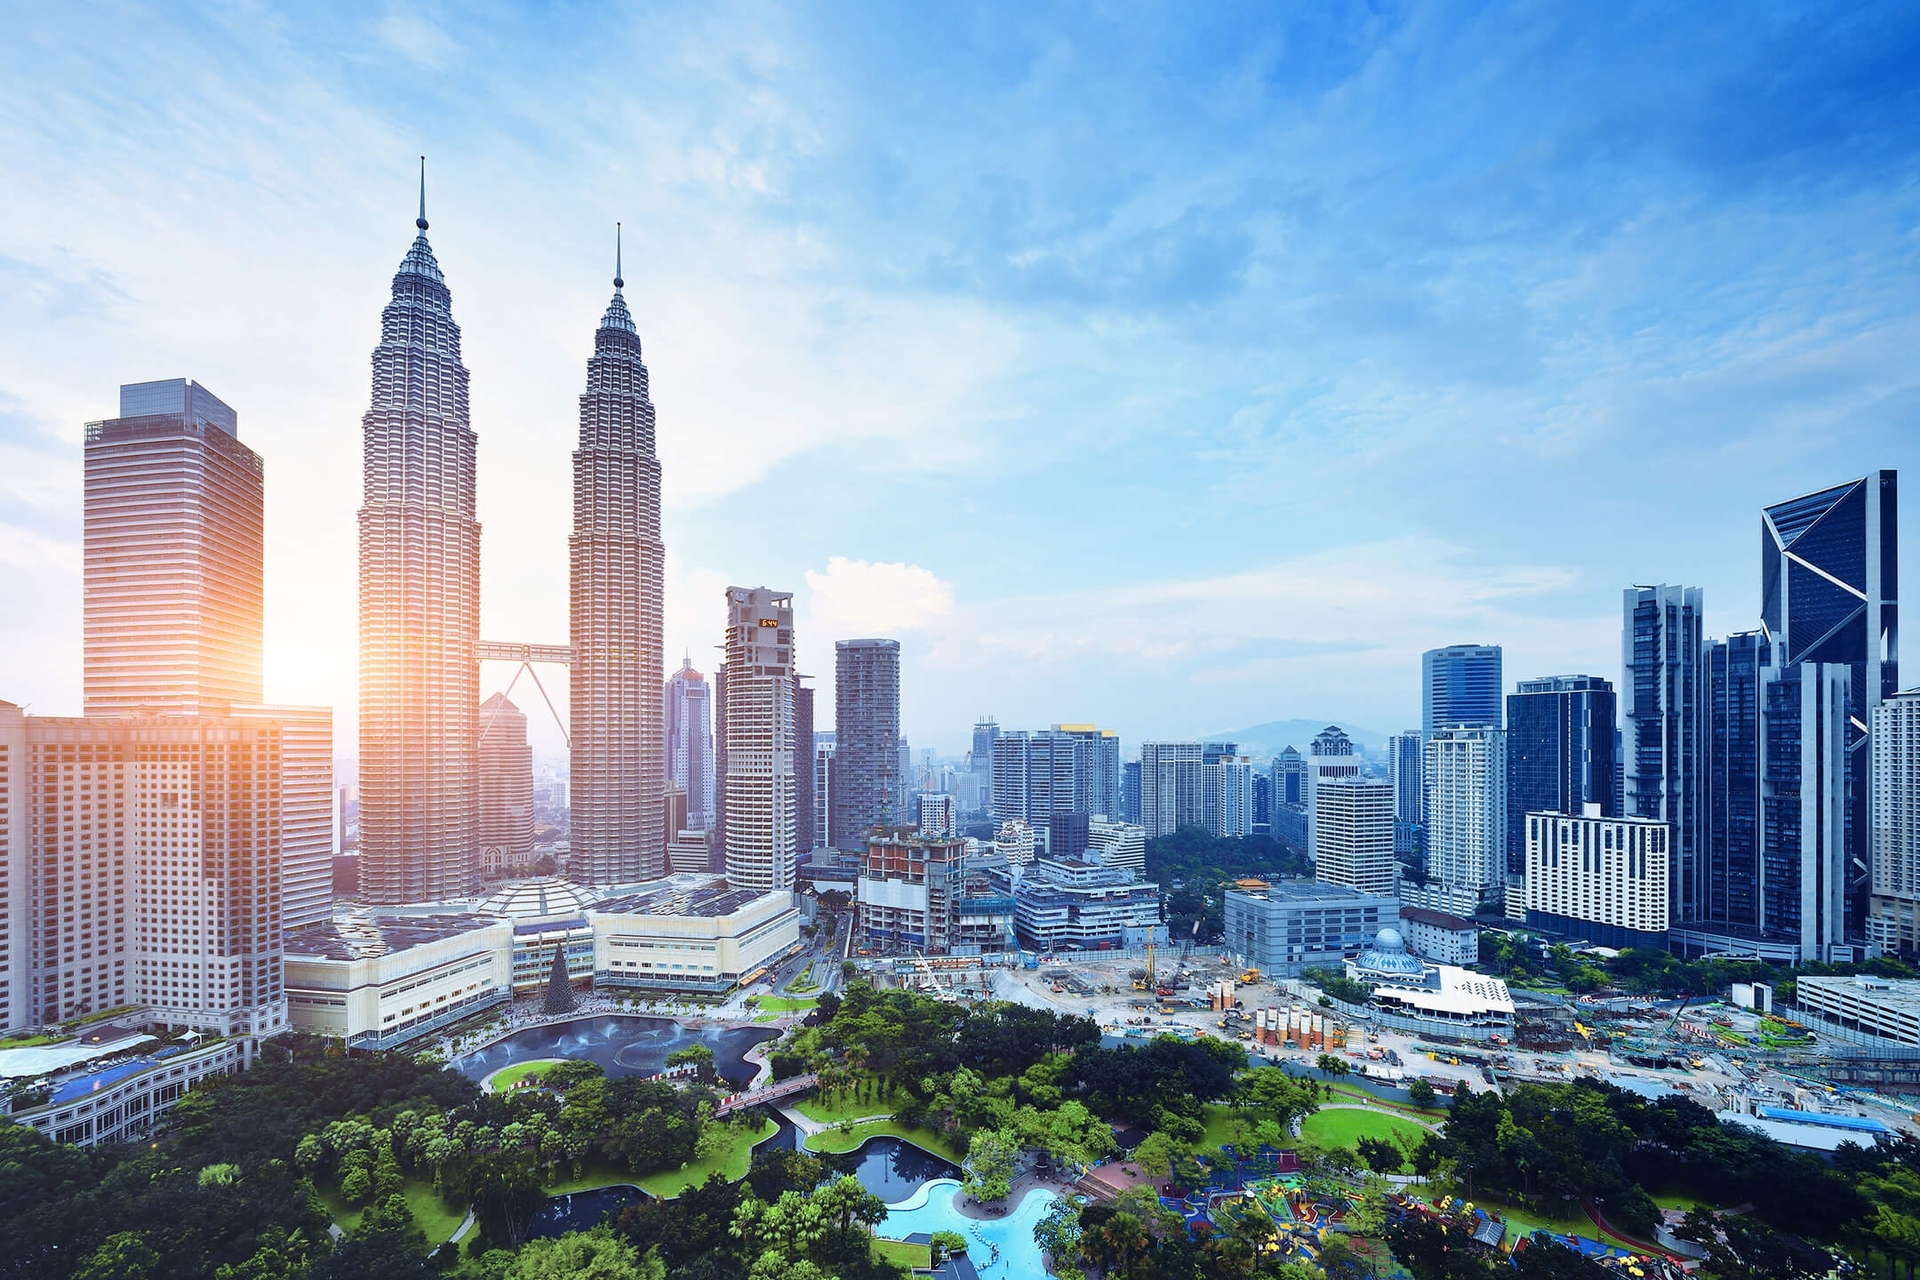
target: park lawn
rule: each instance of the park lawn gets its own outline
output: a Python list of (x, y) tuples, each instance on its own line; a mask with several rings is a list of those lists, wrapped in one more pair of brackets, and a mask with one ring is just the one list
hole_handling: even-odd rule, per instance
[(564, 1059), (539, 1059), (506, 1066), (488, 1078), (485, 1085), (489, 1092), (506, 1093), (527, 1077), (541, 1074), (564, 1061)]
[(888, 1119), (854, 1125), (852, 1133), (843, 1133), (837, 1127), (806, 1137), (806, 1150), (822, 1154), (842, 1154), (853, 1151), (870, 1138), (885, 1136), (896, 1137), (957, 1164), (964, 1160), (966, 1151), (947, 1136), (926, 1128), (912, 1128)]
[(1696, 1197), (1676, 1192), (1667, 1192), (1650, 1195), (1655, 1204), (1663, 1210), (1678, 1209), (1684, 1212), (1698, 1207), (1711, 1210), (1718, 1207)]
[(1396, 1113), (1417, 1116), (1435, 1121), (1444, 1121), (1449, 1113), (1447, 1108), (1437, 1106), (1425, 1108), (1392, 1100), (1383, 1099), (1356, 1086), (1335, 1083), (1327, 1086), (1329, 1093), (1345, 1100), (1358, 1102)]
[(803, 997), (755, 996), (748, 999), (748, 1003), (760, 1010), (769, 1013), (789, 1013), (810, 1011), (818, 1006), (817, 998)]
[(1556, 1216), (1546, 1209), (1526, 1209), (1516, 1208), (1490, 1200), (1475, 1200), (1477, 1206), (1499, 1214), (1510, 1225), (1506, 1243), (1510, 1246), (1518, 1239), (1538, 1230), (1544, 1230), (1557, 1236), (1572, 1234), (1598, 1239), (1598, 1232), (1591, 1220), (1576, 1208), (1570, 1217)]
[(873, 1243), (875, 1251), (880, 1257), (889, 1261), (923, 1271), (931, 1268), (931, 1249), (929, 1245), (876, 1238)]
[(728, 1182), (737, 1181), (745, 1176), (751, 1166), (752, 1153), (755, 1146), (773, 1136), (778, 1127), (773, 1121), (766, 1121), (759, 1129), (742, 1132), (737, 1140), (728, 1148), (712, 1156), (696, 1159), (677, 1169), (626, 1179), (653, 1195), (662, 1198), (675, 1198), (686, 1188), (703, 1184), (712, 1173), (719, 1172)]
[(1235, 1140), (1236, 1117), (1232, 1108), (1222, 1104), (1204, 1104), (1203, 1111), (1203, 1132), (1200, 1145), (1206, 1153), (1210, 1153)]
[(1302, 1135), (1330, 1147), (1355, 1147), (1361, 1137), (1394, 1139), (1399, 1138), (1416, 1143), (1425, 1136), (1426, 1130), (1409, 1120), (1384, 1111), (1342, 1108), (1316, 1112), (1302, 1123)]
[[(828, 1096), (817, 1092), (793, 1104), (796, 1110), (810, 1119), (826, 1124), (834, 1124), (858, 1118), (893, 1114), (911, 1099), (907, 1092), (896, 1086), (877, 1096), (870, 1092), (856, 1096), (857, 1090), (840, 1091)], [(862, 1080), (863, 1086), (870, 1081)]]
[(56, 1044), (61, 1042), (60, 1038), (39, 1034), (18, 1034), (0, 1038), (0, 1049), (38, 1047)]
[[(465, 1210), (456, 1211), (448, 1209), (434, 1190), (431, 1182), (408, 1177), (403, 1184), (403, 1194), (416, 1223), (426, 1235), (429, 1248), (435, 1248), (449, 1239), (465, 1218)], [(349, 1231), (359, 1224), (365, 1210), (347, 1205), (335, 1185), (318, 1193), (342, 1231)]]

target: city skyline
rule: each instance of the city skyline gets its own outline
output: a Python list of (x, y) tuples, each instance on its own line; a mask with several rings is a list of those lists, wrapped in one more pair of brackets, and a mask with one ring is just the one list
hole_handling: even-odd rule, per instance
[[(0, 660), (28, 675), (17, 695), (42, 712), (77, 711), (78, 435), (123, 381), (191, 374), (218, 389), (289, 478), (268, 519), (269, 696), (335, 706), (351, 744), (352, 479), (371, 280), (389, 271), (393, 219), (409, 206), (412, 155), (430, 153), (439, 251), (460, 284), (483, 452), (478, 516), (489, 532), (481, 633), (558, 640), (565, 626), (566, 459), (581, 317), (599, 312), (606, 226), (620, 218), (650, 268), (645, 309), (665, 429), (666, 652), (714, 656), (709, 601), (731, 580), (792, 582), (803, 643), (798, 668), (825, 684), (836, 638), (901, 638), (904, 735), (957, 754), (972, 721), (1112, 723), (1125, 742), (1203, 737), (1246, 722), (1298, 716), (1391, 730), (1416, 721), (1409, 655), (1471, 638), (1503, 645), (1510, 680), (1576, 670), (1618, 680), (1607, 623), (1623, 583), (1680, 580), (1705, 589), (1708, 633), (1729, 634), (1758, 615), (1750, 517), (1756, 507), (1905, 461), (1912, 270), (1895, 227), (1897, 158), (1835, 170), (1817, 156), (1827, 141), (1885, 158), (1911, 154), (1914, 129), (1876, 80), (1846, 77), (1886, 35), (1838, 28), (1796, 45), (1808, 73), (1850, 85), (1849, 112), (1798, 113), (1795, 84), (1769, 89), (1769, 33), (1687, 24), (1661, 46), (1559, 14), (1549, 38), (1506, 18), (1446, 31), (1410, 18), (1302, 32), (1337, 52), (1315, 68), (1257, 43), (1227, 55), (1242, 19), (1224, 12), (1143, 85), (1126, 82), (1168, 32), (1070, 21), (1056, 39), (1072, 65), (1119, 64), (1093, 99), (1124, 121), (1247, 69), (1266, 88), (1226, 99), (1217, 132), (1183, 107), (1130, 140), (1150, 161), (1136, 177), (1104, 134), (1059, 178), (1045, 161), (1084, 115), (1021, 31), (940, 31), (1032, 88), (1012, 122), (1034, 140), (994, 160), (935, 118), (925, 156), (902, 156), (867, 120), (908, 75), (948, 88), (961, 112), (995, 103), (913, 35), (868, 29), (844, 41), (805, 14), (784, 15), (772, 38), (700, 32), (744, 53), (725, 71), (662, 17), (585, 33), (606, 52), (562, 71), (550, 38), (523, 30), (520, 83), (584, 93), (659, 122), (611, 149), (545, 116), (499, 107), (543, 148), (424, 122), (498, 71), (496, 47), (422, 19), (308, 17), (290, 41), (136, 15), (112, 52), (69, 39), (71, 17), (31, 14), (21, 26), (31, 71), (0, 92), (62, 108), (9, 116), (23, 181), (2, 196), (18, 287), (0, 305), (11, 397), (0, 411), (0, 587), (36, 620), (0, 634)], [(1439, 82), (1408, 82), (1363, 119), (1340, 105), (1369, 54), (1396, 59), (1433, 40), (1456, 66), (1527, 48), (1459, 111), (1487, 127), (1462, 149), (1448, 124), (1407, 129)], [(1618, 155), (1593, 155), (1571, 117), (1617, 104), (1544, 90), (1533, 76), (1596, 58), (1666, 88), (1661, 124), (1611, 113)], [(158, 74), (206, 42), (230, 51), (239, 92), (282, 81), (301, 87), (311, 124), (276, 106), (236, 121), (209, 91)], [(938, 174), (978, 172), (1024, 197), (992, 225), (960, 213)], [(939, 520), (911, 529), (855, 498), (879, 481), (913, 504), (945, 506), (973, 532), (963, 547)], [(1341, 154), (1373, 155), (1393, 135), (1436, 186), (1364, 178)], [(1474, 180), (1495, 168), (1561, 193), (1522, 219)], [(343, 40), (370, 49), (365, 100), (316, 51)], [(1609, 536), (1539, 541), (1523, 533), (1572, 510)], [(1271, 172), (1290, 174), (1341, 218), (1305, 212), (1266, 189)], [(1760, 131), (1676, 151), (1665, 130), (1711, 141), (1730, 110)], [(658, 84), (614, 82), (638, 42), (657, 57)], [(781, 492), (809, 493), (835, 521), (784, 522)], [(1163, 532), (1110, 518), (1115, 499), (1164, 511)], [(1289, 537), (1220, 541), (1217, 530), (1279, 523)], [(848, 205), (887, 206), (897, 215), (878, 228)], [(558, 733), (534, 716), (535, 749), (552, 752)], [(1113, 687), (1147, 689), (1134, 706), (1105, 703)], [(1672, 58), (1718, 76), (1665, 77)], [(118, 113), (123, 93), (164, 107)], [(1421, 225), (1465, 227), (1458, 245)], [(114, 199), (89, 194), (110, 166)], [(1225, 335), (1213, 351), (1178, 332)], [(1302, 263), (1345, 264), (1337, 282)]]

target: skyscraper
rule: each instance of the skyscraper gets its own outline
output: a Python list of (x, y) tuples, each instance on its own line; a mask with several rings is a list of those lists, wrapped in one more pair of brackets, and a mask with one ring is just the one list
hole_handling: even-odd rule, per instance
[(1126, 823), (1138, 825), (1140, 821), (1142, 784), (1141, 779), (1141, 760), (1136, 759), (1123, 762), (1122, 776), (1121, 813), (1117, 817)]
[(663, 712), (666, 783), (686, 790), (689, 831), (707, 832), (713, 825), (713, 730), (711, 724), (712, 692), (704, 676), (691, 666), (690, 658), (685, 658), (683, 667), (668, 677), (665, 687)]
[(1403, 733), (1391, 736), (1387, 742), (1388, 779), (1394, 789), (1395, 817), (1395, 853), (1411, 852), (1416, 848), (1419, 829), (1424, 820), (1422, 780), (1423, 772), (1423, 739), (1420, 730), (1410, 729)]
[(1202, 746), (1197, 742), (1149, 742), (1142, 742), (1141, 767), (1141, 823), (1150, 839), (1173, 834), (1179, 827), (1203, 825), (1204, 817)]
[(1846, 866), (1853, 868), (1846, 890), (1848, 937), (1863, 933), (1868, 902), (1869, 754), (1867, 731), (1875, 706), (1898, 689), (1897, 610), (1897, 474), (1884, 470), (1762, 509), (1762, 626), (1775, 645), (1775, 661), (1783, 667), (1796, 663), (1841, 664), (1849, 668), (1845, 755)]
[(1305, 785), (1306, 767), (1304, 759), (1296, 748), (1288, 745), (1274, 760), (1271, 770), (1275, 805), (1299, 806), (1305, 804)]
[(1624, 816), (1664, 821), (1670, 828), (1670, 919), (1677, 924), (1701, 918), (1707, 907), (1705, 841), (1708, 702), (1702, 628), (1703, 592), (1694, 586), (1633, 586), (1623, 592), (1622, 721), (1624, 745)]
[(196, 382), (174, 379), (120, 386), (120, 417), (86, 425), (84, 453), (84, 703), (87, 716), (137, 711), (196, 711), (262, 701), (264, 463), (238, 440), (237, 413)]
[(1887, 952), (1913, 953), (1920, 944), (1920, 689), (1911, 689), (1884, 699), (1873, 712), (1870, 821), (1872, 904), (1868, 922), (1869, 940)]
[(479, 803), (478, 834), (482, 870), (497, 873), (528, 864), (534, 837), (532, 753), (527, 739), (527, 717), (503, 694), (495, 693), (482, 706), (479, 751)]
[(1438, 728), (1460, 725), (1501, 727), (1502, 649), (1497, 645), (1451, 645), (1423, 653), (1423, 732), (1429, 736)]
[(1360, 776), (1361, 762), (1348, 735), (1337, 726), (1329, 725), (1311, 742), (1302, 783), (1302, 792), (1306, 809), (1307, 853), (1310, 858), (1317, 857), (1316, 846), (1318, 831), (1315, 816), (1316, 793), (1321, 782), (1337, 778)]
[(475, 518), (476, 436), (469, 426), (468, 380), (445, 281), (428, 243), (423, 190), (417, 235), (395, 275), (372, 360), (372, 400), (363, 422), (363, 504), (359, 512), (361, 888), (372, 903), (435, 901), (467, 894), (477, 885), (478, 634), (481, 530)]
[(991, 782), (993, 744), (999, 735), (999, 727), (992, 717), (983, 716), (974, 725), (972, 735), (972, 748), (969, 759), (972, 770), (978, 780), (980, 792), (979, 801), (982, 809), (991, 812)]
[(1772, 667), (1772, 646), (1762, 631), (1739, 632), (1709, 645), (1706, 658), (1709, 684), (1709, 746), (1708, 806), (1706, 847), (1708, 860), (1705, 919), (1757, 929), (1760, 925), (1759, 888), (1761, 880), (1760, 775), (1761, 692), (1763, 677)]
[[(830, 818), (833, 810), (832, 801), (836, 736), (833, 730), (821, 731), (814, 731), (813, 820), (810, 849), (831, 848)], [(801, 833), (803, 843), (807, 842), (805, 833)]]
[(572, 848), (574, 877), (589, 884), (610, 884), (655, 878), (666, 871), (664, 797), (666, 782), (661, 716), (663, 548), (660, 533), (661, 470), (655, 454), (655, 416), (636, 326), (625, 303), (617, 255), (614, 293), (596, 331), (585, 390), (579, 400), (579, 446), (573, 457), (574, 507), (570, 548)]
[(1019, 818), (1044, 831), (1052, 814), (1110, 814), (1119, 808), (1119, 742), (1115, 733), (1089, 725), (1056, 725), (1046, 731), (999, 733), (993, 741), (992, 814), (998, 822)]
[(899, 774), (900, 658), (899, 642), (891, 639), (853, 639), (836, 643), (836, 772), (833, 826), (836, 848), (862, 849), (869, 826), (907, 820), (906, 779)]
[(1223, 752), (1203, 765), (1203, 785), (1205, 789), (1203, 808), (1210, 834), (1218, 838), (1244, 838), (1252, 833), (1253, 801), (1253, 771), (1250, 757)]
[(1527, 814), (1545, 812), (1582, 815), (1587, 804), (1598, 804), (1600, 817), (1617, 817), (1619, 805), (1613, 794), (1616, 697), (1612, 684), (1603, 678), (1584, 675), (1565, 675), (1518, 682), (1517, 691), (1507, 697), (1507, 795), (1506, 874), (1517, 877), (1525, 874), (1527, 851)]
[(820, 846), (815, 839), (817, 824), (816, 812), (815, 689), (801, 682), (811, 677), (795, 676), (794, 681), (794, 703), (795, 819), (796, 847), (799, 853), (809, 853)]
[(1116, 815), (1120, 804), (1120, 741), (1114, 730), (1103, 730), (1092, 724), (1054, 724), (1050, 731), (1071, 741), (1073, 756), (1074, 792), (1073, 813)]
[(1403, 885), (1403, 900), (1464, 916), (1504, 900), (1507, 865), (1504, 851), (1507, 837), (1505, 735), (1501, 729), (1485, 726), (1458, 726), (1438, 729), (1426, 739), (1424, 771), (1428, 791), (1426, 826), (1428, 883), (1419, 897)]
[(1847, 665), (1798, 662), (1764, 672), (1761, 693), (1761, 784), (1760, 919), (1767, 933), (1798, 940), (1801, 960), (1826, 962), (1846, 958), (1835, 950), (1847, 940), (1846, 746), (1851, 668)]
[(724, 698), (726, 772), (721, 780), (726, 796), (725, 843), (727, 877), (735, 888), (777, 892), (793, 888), (797, 848), (794, 743), (793, 617), (791, 593), (729, 587)]
[(1392, 895), (1395, 883), (1393, 848), (1394, 794), (1388, 781), (1351, 775), (1328, 777), (1317, 790), (1314, 811), (1315, 878), (1320, 881), (1371, 894)]

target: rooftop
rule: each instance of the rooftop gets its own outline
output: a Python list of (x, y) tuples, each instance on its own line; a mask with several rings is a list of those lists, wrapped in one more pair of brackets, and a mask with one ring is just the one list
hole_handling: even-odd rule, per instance
[(1473, 921), (1448, 913), (1425, 908), (1403, 905), (1400, 912), (1401, 917), (1405, 920), (1434, 927), (1457, 931), (1477, 931), (1478, 927)]

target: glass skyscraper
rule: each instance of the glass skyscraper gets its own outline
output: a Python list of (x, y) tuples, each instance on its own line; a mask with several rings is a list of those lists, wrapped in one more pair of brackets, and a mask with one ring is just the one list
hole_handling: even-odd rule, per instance
[(1660, 585), (1627, 587), (1623, 594), (1622, 719), (1625, 754), (1623, 816), (1665, 821), (1672, 829), (1669, 863), (1671, 919), (1678, 924), (1702, 918), (1707, 899), (1704, 857), (1708, 704), (1702, 628), (1703, 592), (1697, 587)]
[(1614, 764), (1616, 693), (1610, 681), (1590, 675), (1565, 675), (1522, 681), (1507, 699), (1507, 813), (1506, 868), (1509, 875), (1525, 874), (1527, 813), (1553, 812), (1580, 817), (1586, 804), (1599, 804), (1601, 817), (1619, 817)]
[(1461, 726), (1501, 727), (1501, 699), (1503, 691), (1502, 650), (1498, 645), (1454, 645), (1427, 651), (1423, 656), (1423, 734), (1430, 736), (1438, 728)]
[(832, 826), (837, 848), (863, 850), (868, 827), (910, 820), (908, 782), (900, 767), (900, 645), (893, 639), (858, 639), (837, 641), (835, 717), (836, 744)]
[(1708, 785), (1707, 894), (1704, 910), (1705, 919), (1749, 927), (1759, 927), (1760, 841), (1760, 694), (1762, 677), (1771, 665), (1772, 646), (1763, 632), (1737, 633), (1710, 645), (1707, 655), (1710, 689), (1710, 759)]

